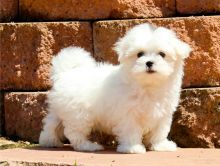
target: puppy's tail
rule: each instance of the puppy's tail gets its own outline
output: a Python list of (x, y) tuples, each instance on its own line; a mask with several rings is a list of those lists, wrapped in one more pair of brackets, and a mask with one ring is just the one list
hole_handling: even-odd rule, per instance
[(52, 73), (50, 74), (55, 75), (64, 72), (77, 67), (87, 66), (87, 67), (91, 66), (95, 66), (96, 64), (95, 60), (91, 57), (90, 53), (86, 51), (82, 48), (78, 47), (69, 47), (62, 49), (57, 55), (57, 56), (52, 59)]

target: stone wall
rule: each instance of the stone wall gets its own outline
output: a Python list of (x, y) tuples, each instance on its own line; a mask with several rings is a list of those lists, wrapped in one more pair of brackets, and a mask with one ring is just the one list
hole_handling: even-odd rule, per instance
[(46, 92), (51, 87), (51, 83), (48, 77), (49, 73), (51, 58), (58, 53), (60, 49), (72, 45), (83, 47), (88, 51), (99, 61), (106, 61), (117, 65), (117, 55), (113, 52), (112, 47), (115, 41), (125, 33), (131, 27), (138, 24), (148, 22), (157, 25), (167, 27), (175, 31), (180, 38), (189, 44), (194, 50), (186, 62), (184, 79), (180, 105), (175, 115), (171, 131), (169, 137), (177, 142), (180, 147), (220, 147), (220, 14), (220, 0), (110, 0), (85, 0), (80, 2), (76, 0), (53, 0), (52, 4), (50, 0), (0, 0), (0, 35), (0, 99), (1, 103), (0, 115), (1, 119), (0, 124), (0, 134), (7, 136), (15, 136), (25, 140), (37, 142), (42, 125), (41, 120), (46, 114)]

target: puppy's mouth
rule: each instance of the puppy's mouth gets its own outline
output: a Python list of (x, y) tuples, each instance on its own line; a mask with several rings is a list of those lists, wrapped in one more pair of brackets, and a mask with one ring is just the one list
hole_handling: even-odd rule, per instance
[(156, 73), (157, 72), (151, 69), (148, 69), (146, 72), (150, 74)]

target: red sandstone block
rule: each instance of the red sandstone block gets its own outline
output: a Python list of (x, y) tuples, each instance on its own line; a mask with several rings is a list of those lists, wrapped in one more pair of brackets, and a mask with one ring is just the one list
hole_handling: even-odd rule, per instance
[(4, 113), (3, 107), (3, 103), (4, 99), (3, 94), (0, 90), (0, 136), (4, 135), (3, 134), (4, 119), (3, 117), (4, 117), (3, 111)]
[(41, 90), (48, 89), (50, 85), (50, 82), (48, 78), (49, 74), (51, 58), (60, 51), (61, 48), (67, 47), (73, 45), (82, 47), (86, 49), (87, 51), (92, 52), (92, 32), (91, 25), (87, 22), (72, 22), (56, 23), (16, 23), (0, 24), (0, 41), (1, 45), (0, 50), (1, 54), (0, 67), (0, 89), (8, 89), (37, 90)]
[(220, 0), (176, 0), (177, 11), (181, 14), (201, 14), (214, 13), (219, 14), (220, 12)]
[(107, 21), (99, 21), (94, 23), (93, 26), (94, 50), (94, 54), (97, 59), (108, 61), (112, 63), (117, 63), (117, 57), (115, 53), (112, 49), (113, 45), (118, 39), (120, 37), (124, 35), (127, 30), (135, 25), (142, 23), (152, 23), (159, 26), (164, 26), (171, 29), (175, 31), (179, 37), (181, 39), (190, 44), (193, 49), (191, 56), (187, 59), (186, 63), (185, 72), (185, 77), (183, 83), (183, 87), (195, 87), (216, 86), (220, 86), (220, 20), (220, 16), (212, 16), (208, 17), (188, 17), (178, 18), (156, 19), (127, 20)]
[(52, 0), (54, 1), (46, 0), (41, 0), (37, 1), (33, 0), (19, 0), (19, 13), (23, 20), (32, 20), (30, 19), (39, 20), (76, 20), (101, 19), (118, 18), (116, 19), (125, 18), (139, 18), (160, 17), (164, 17), (171, 16), (175, 14), (175, 0), (85, 0), (81, 1), (73, 0)]
[(12, 21), (17, 17), (18, 11), (18, 1), (20, 0), (0, 0), (0, 22), (3, 22)]
[(171, 139), (175, 141), (180, 147), (186, 147), (196, 148), (200, 147), (207, 148), (220, 148), (220, 91), (220, 87), (216, 88), (211, 88), (191, 89), (187, 89), (182, 91), (180, 104), (177, 112), (175, 112), (170, 134)]
[(37, 142), (39, 137), (39, 134), (41, 130), (42, 120), (43, 118), (46, 114), (46, 93), (44, 92), (12, 92), (10, 93), (6, 93), (4, 97), (5, 122), (5, 127), (6, 135), (9, 136), (14, 136), (19, 137), (25, 140), (33, 141)]
[[(205, 88), (203, 89), (187, 89), (182, 91), (181, 100), (180, 105), (177, 112), (175, 113), (172, 128), (170, 133), (170, 137), (181, 147), (207, 147), (211, 148), (215, 147), (220, 148), (220, 124), (220, 88)], [(41, 120), (46, 114), (46, 106), (45, 101), (47, 92), (31, 92), (27, 93), (17, 92), (12, 92), (10, 93), (6, 93), (4, 98), (5, 110), (5, 128), (7, 136), (18, 136), (24, 139), (37, 142), (41, 129), (42, 124)], [(99, 135), (93, 134), (89, 137), (93, 140), (109, 145), (113, 138), (107, 136), (103, 134)]]

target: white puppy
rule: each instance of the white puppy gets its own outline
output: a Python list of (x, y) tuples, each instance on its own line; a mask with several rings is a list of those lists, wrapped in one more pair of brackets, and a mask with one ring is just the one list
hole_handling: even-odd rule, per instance
[(176, 144), (167, 138), (171, 126), (172, 116), (177, 107), (180, 95), (181, 85), (183, 74), (184, 59), (188, 56), (191, 50), (189, 46), (177, 38), (174, 32), (165, 28), (161, 27), (156, 28), (148, 24), (141, 24), (128, 31), (125, 36), (116, 43), (115, 47), (120, 65), (115, 65), (95, 62), (88, 52), (78, 47), (69, 47), (62, 50), (52, 61), (52, 74), (53, 86), (48, 95), (49, 112), (44, 121), (44, 127), (39, 140), (40, 145), (47, 147), (61, 147), (62, 143), (58, 134), (57, 128), (61, 122), (64, 127), (64, 134), (76, 151), (91, 151), (102, 150), (104, 146), (91, 142), (87, 138), (92, 129), (104, 131), (106, 133), (115, 135), (119, 144), (117, 148), (117, 152), (130, 153), (145, 153), (145, 146), (149, 146), (151, 150), (160, 151), (172, 151), (176, 150)]

